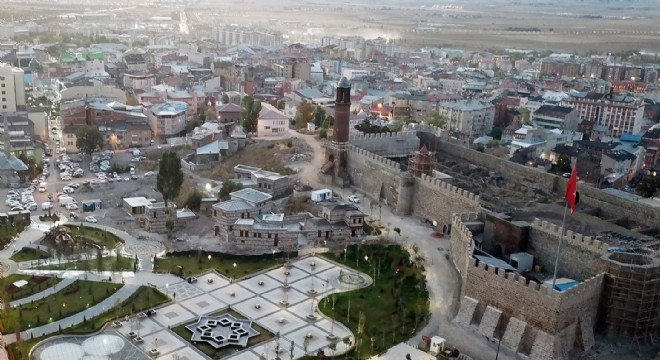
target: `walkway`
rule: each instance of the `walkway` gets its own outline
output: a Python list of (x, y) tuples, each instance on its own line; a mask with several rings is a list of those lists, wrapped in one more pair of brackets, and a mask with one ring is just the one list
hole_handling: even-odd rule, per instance
[(24, 304), (29, 303), (34, 300), (35, 301), (43, 299), (45, 297), (52, 295), (57, 292), (61, 290), (71, 284), (77, 279), (74, 278), (69, 278), (67, 279), (63, 279), (57, 284), (38, 293), (32, 295), (28, 297), (17, 300), (10, 303), (10, 306), (16, 306)]
[[(101, 302), (85, 310), (63, 319), (41, 326), (34, 328), (30, 330), (21, 332), (21, 337), (26, 340), (32, 336), (37, 337), (58, 332), (60, 327), (63, 329), (79, 324), (83, 322), (83, 318), (90, 319), (97, 316), (114, 307), (118, 302), (122, 302), (128, 299), (140, 287), (137, 285), (125, 285), (116, 292)], [(6, 344), (11, 344), (15, 342), (16, 338), (15, 334), (7, 334), (3, 336)]]

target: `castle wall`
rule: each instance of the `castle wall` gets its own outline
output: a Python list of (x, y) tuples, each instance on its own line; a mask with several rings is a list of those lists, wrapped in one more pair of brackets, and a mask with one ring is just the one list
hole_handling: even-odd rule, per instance
[(350, 144), (380, 156), (391, 157), (407, 157), (415, 151), (419, 150), (420, 146), (420, 141), (415, 132), (399, 132), (396, 133), (362, 134), (350, 135), (349, 140)]
[[(605, 272), (608, 264), (600, 258), (608, 251), (608, 246), (588, 236), (584, 236), (568, 230), (564, 237), (560, 257), (558, 277), (565, 277), (577, 280), (581, 280)], [(529, 247), (527, 251), (534, 255), (535, 264), (541, 265), (543, 271), (553, 272), (560, 233), (560, 226), (536, 219), (530, 229)]]
[(450, 242), (450, 252), (452, 260), (460, 275), (462, 280), (462, 284), (466, 283), (468, 268), (472, 254), (473, 233), (463, 224), (469, 221), (476, 221), (479, 217), (479, 213), (468, 213), (466, 214), (454, 214), (452, 220), (452, 228)]
[(436, 221), (438, 230), (447, 233), (450, 229), (452, 222), (452, 217), (454, 213), (461, 213), (474, 212), (479, 209), (479, 197), (470, 192), (424, 174), (421, 178), (417, 177), (414, 179), (415, 183), (415, 189), (412, 204), (412, 214), (419, 217), (433, 221)]
[[(425, 145), (430, 149), (458, 160), (463, 160), (482, 167), (500, 172), (506, 177), (524, 179), (543, 185), (549, 190), (560, 194), (564, 193), (567, 180), (559, 176), (511, 162), (510, 161), (441, 140), (436, 133), (428, 131), (418, 131), (417, 135), (421, 141), (421, 145)], [(580, 202), (592, 207), (598, 207), (605, 218), (619, 218), (623, 215), (634, 221), (646, 226), (657, 227), (660, 222), (660, 211), (652, 207), (636, 202), (627, 200), (604, 192), (596, 188), (582, 185), (579, 189), (580, 195)]]
[(351, 177), (352, 183), (372, 199), (380, 199), (392, 209), (397, 209), (399, 198), (399, 189), (402, 179), (402, 172), (398, 163), (349, 144), (348, 150), (347, 169)]

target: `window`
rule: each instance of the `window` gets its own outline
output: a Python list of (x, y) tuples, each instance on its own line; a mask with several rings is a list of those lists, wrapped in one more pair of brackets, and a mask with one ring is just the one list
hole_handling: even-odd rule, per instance
[(256, 238), (257, 237), (257, 233), (255, 233), (257, 232), (253, 233), (253, 237)]
[(244, 231), (242, 230), (239, 231), (239, 236), (241, 236), (242, 237), (244, 233)]
[(317, 236), (320, 237), (322, 236), (322, 231), (320, 230), (317, 231)]
[(249, 236), (249, 231), (245, 230), (247, 231), (244, 231), (244, 236), (247, 237)]
[(213, 212), (213, 216), (217, 216), (217, 212), (215, 209)]
[(6, 98), (3, 97), (2, 100), (4, 103), (6, 100)]
[(261, 238), (261, 235), (263, 234), (259, 233), (258, 232), (258, 236), (256, 237)]
[(271, 234), (269, 232), (268, 234), (268, 238), (270, 239), (271, 238)]

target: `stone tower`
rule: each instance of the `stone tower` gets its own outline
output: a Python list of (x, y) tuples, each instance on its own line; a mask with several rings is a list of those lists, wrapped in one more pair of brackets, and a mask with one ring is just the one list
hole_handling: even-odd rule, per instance
[(347, 150), (349, 142), (349, 124), (351, 101), (351, 85), (349, 81), (346, 77), (342, 77), (337, 86), (335, 106), (335, 116), (333, 130), (333, 137), (331, 145), (327, 148), (326, 159), (326, 166), (324, 166), (324, 173), (331, 173), (337, 178), (345, 179), (346, 173)]

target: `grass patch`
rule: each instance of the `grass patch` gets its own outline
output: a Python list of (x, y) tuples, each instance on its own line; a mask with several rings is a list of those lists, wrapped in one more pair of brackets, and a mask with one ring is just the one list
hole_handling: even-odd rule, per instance
[[(170, 301), (169, 297), (156, 289), (148, 286), (141, 286), (133, 295), (123, 302), (96, 317), (87, 320), (71, 328), (63, 329), (63, 333), (68, 334), (84, 334), (94, 332), (99, 330), (108, 322), (138, 313), (147, 309), (152, 308)], [(124, 324), (126, 327), (128, 324)]]
[[(53, 286), (61, 281), (61, 280), (55, 277), (37, 276), (31, 275), (13, 274), (4, 278), (0, 278), (0, 288), (3, 300), (6, 303), (24, 298), (40, 292)], [(20, 288), (16, 288), (11, 284), (20, 280), (24, 280), (28, 281), (28, 284)]]
[(0, 225), (0, 248), (4, 248), (15, 236), (19, 234), (28, 226), (29, 226), (29, 222), (19, 221), (14, 222), (8, 222), (4, 224)]
[(115, 249), (119, 245), (123, 243), (121, 239), (115, 235), (107, 231), (100, 229), (83, 226), (69, 225), (63, 225), (69, 228), (71, 236), (76, 237), (81, 237), (86, 240), (90, 241), (98, 245), (107, 249)]
[(287, 258), (285, 253), (277, 253), (274, 255), (240, 256), (228, 254), (200, 251), (191, 251), (187, 252), (180, 252), (167, 254), (165, 258), (158, 258), (155, 263), (155, 272), (168, 272), (183, 277), (194, 275), (210, 270), (214, 270), (230, 278), (237, 279), (262, 270), (284, 263)]
[(10, 259), (16, 262), (30, 261), (34, 260), (47, 259), (50, 257), (48, 253), (44, 252), (43, 250), (26, 247), (23, 248), (11, 256)]
[(35, 327), (73, 315), (105, 299), (122, 287), (122, 285), (110, 283), (78, 280), (58, 292), (43, 299), (26, 304), (16, 308), (12, 308), (2, 313), (2, 323), (4, 328), (4, 332), (8, 333), (13, 332), (17, 329), (24, 330)]
[[(331, 295), (328, 300), (319, 302), (319, 310), (350, 328), (357, 338), (357, 344), (348, 356), (354, 358), (365, 358), (383, 351), (398, 343), (408, 339), (427, 321), (429, 314), (428, 293), (426, 286), (423, 265), (419, 262), (420, 256), (410, 256), (406, 250), (399, 246), (384, 247), (375, 245), (363, 246), (352, 245), (348, 247), (345, 257), (343, 252), (336, 254), (324, 254), (330, 259), (356, 269), (357, 260), (360, 259), (357, 270), (376, 278), (375, 285), (354, 291)], [(372, 352), (372, 337), (374, 340)], [(364, 260), (367, 255), (368, 261)]]
[(78, 270), (115, 271), (134, 271), (135, 258), (122, 256), (117, 259), (117, 257), (111, 256), (110, 257), (94, 258), (84, 260), (80, 260), (58, 264), (50, 264), (37, 267), (37, 269), (50, 270)]
[[(246, 349), (238, 345), (231, 345), (216, 349), (206, 343), (200, 342), (196, 344), (192, 344), (209, 357), (213, 359), (222, 359), (228, 357), (237, 352)], [(273, 334), (269, 332), (269, 331), (253, 322), (251, 327), (260, 333), (256, 336), (249, 339), (246, 348), (250, 347), (267, 340), (273, 337)], [(190, 343), (191, 332), (185, 327), (193, 323), (197, 320), (178, 326), (172, 329), (175, 333)], [(211, 314), (211, 316), (217, 316), (228, 313), (239, 319), (247, 319), (244, 316), (232, 310), (224, 310)]]

